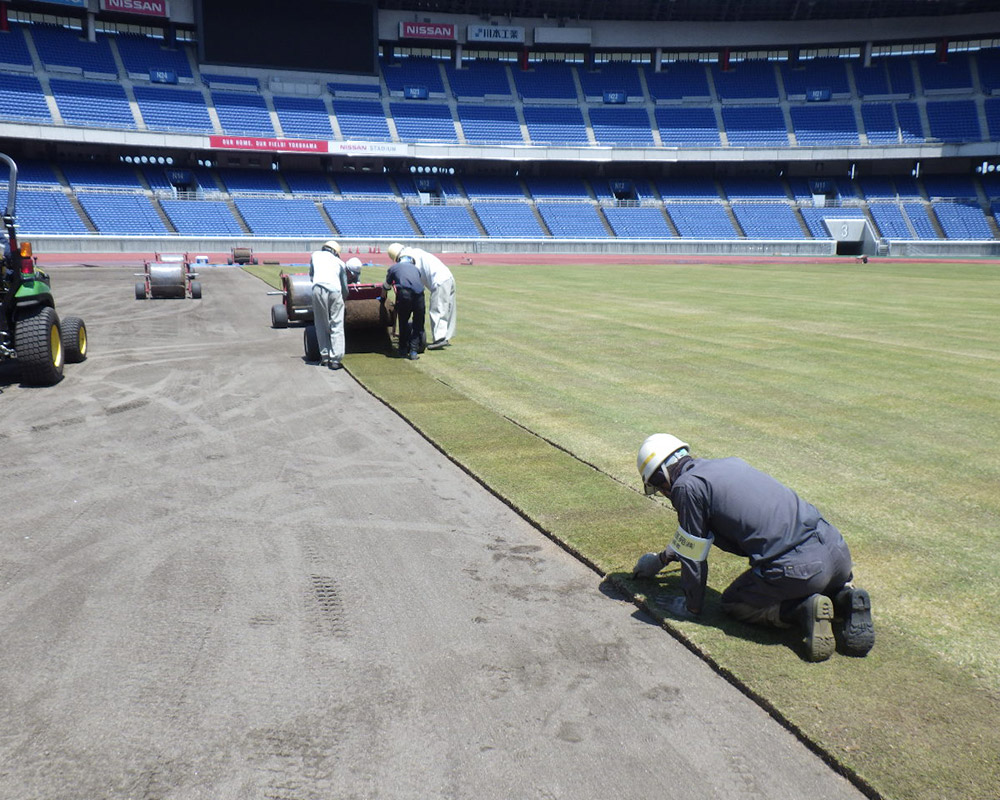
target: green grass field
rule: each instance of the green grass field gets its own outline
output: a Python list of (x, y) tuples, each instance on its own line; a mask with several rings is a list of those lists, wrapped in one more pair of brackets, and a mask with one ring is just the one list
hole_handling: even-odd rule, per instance
[[(740, 456), (796, 489), (845, 534), (853, 553), (858, 581), (871, 591), (878, 639), (869, 657), (810, 664), (799, 657), (794, 636), (732, 623), (718, 612), (717, 596), (746, 562), (715, 550), (710, 558), (709, 605), (699, 622), (665, 620), (667, 626), (784, 719), (846, 772), (886, 798), (1000, 798), (1000, 627), (996, 622), (1000, 582), (1000, 263), (831, 262), (806, 265), (777, 259), (774, 264), (673, 264), (610, 266), (452, 266), (458, 287), (458, 330), (452, 347), (407, 363), (370, 352), (349, 353), (344, 362), (353, 375), (499, 495), (657, 614), (656, 598), (677, 592), (677, 573), (668, 571), (653, 581), (631, 581), (628, 573), (639, 553), (661, 549), (677, 523), (667, 501), (643, 498), (635, 468), (635, 452), (645, 435), (663, 430), (689, 440), (697, 457)], [(361, 280), (382, 280), (382, 269), (367, 267)]]

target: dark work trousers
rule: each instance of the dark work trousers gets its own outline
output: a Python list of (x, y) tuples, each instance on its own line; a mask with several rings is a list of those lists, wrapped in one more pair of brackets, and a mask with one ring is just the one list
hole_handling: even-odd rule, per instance
[(722, 608), (730, 615), (745, 622), (787, 627), (787, 623), (780, 618), (781, 607), (784, 602), (804, 599), (815, 593), (833, 595), (852, 578), (852, 562), (848, 548), (838, 530), (822, 519), (815, 533), (803, 543), (765, 565), (759, 565), (739, 575), (723, 593), (721, 599)]
[(425, 319), (425, 297), (423, 292), (415, 292), (404, 287), (396, 287), (396, 312), (399, 337), (399, 353), (404, 356), (419, 352), (421, 335), (424, 331)]

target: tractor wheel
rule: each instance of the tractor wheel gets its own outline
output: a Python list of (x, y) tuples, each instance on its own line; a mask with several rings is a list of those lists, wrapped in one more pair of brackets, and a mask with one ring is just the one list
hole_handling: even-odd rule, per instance
[(144, 281), (136, 281), (135, 284), (135, 296), (137, 300), (143, 300), (147, 298), (146, 291), (146, 286)]
[(201, 281), (193, 280), (190, 283), (190, 290), (192, 299), (201, 299), (202, 295), (202, 290), (200, 282)]
[(318, 362), (320, 359), (320, 350), (315, 325), (309, 325), (304, 328), (303, 340), (304, 344), (305, 360), (308, 362)]
[(65, 363), (79, 363), (87, 359), (88, 341), (86, 326), (82, 318), (74, 316), (68, 316), (63, 319), (60, 326), (61, 337), (64, 349)]
[(57, 384), (63, 376), (64, 356), (58, 315), (53, 307), (42, 307), (17, 321), (15, 339), (17, 358), (22, 370), (22, 380), (25, 384), (47, 386)]
[(287, 328), (289, 322), (287, 310), (283, 304), (274, 304), (271, 309), (271, 322), (273, 328)]

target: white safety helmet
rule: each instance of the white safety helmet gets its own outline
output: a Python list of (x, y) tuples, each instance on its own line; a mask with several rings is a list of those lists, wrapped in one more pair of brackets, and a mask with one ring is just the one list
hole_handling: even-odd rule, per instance
[(352, 257), (346, 262), (346, 266), (354, 270), (360, 271), (363, 265), (361, 261), (358, 257)]
[(396, 242), (389, 245), (387, 249), (387, 253), (389, 257), (393, 262), (397, 262), (404, 247), (401, 243)]
[(644, 490), (647, 495), (653, 494), (660, 488), (650, 484), (650, 478), (660, 469), (669, 466), (688, 453), (689, 444), (670, 434), (658, 433), (647, 437), (639, 448), (637, 459), (637, 467), (643, 482)]
[(321, 249), (326, 250), (331, 252), (335, 255), (339, 256), (341, 251), (341, 246), (337, 241), (333, 240), (328, 240), (323, 244)]

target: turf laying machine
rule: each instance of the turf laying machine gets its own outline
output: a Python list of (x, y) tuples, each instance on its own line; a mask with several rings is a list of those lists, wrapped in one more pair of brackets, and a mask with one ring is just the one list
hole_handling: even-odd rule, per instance
[(231, 254), (227, 261), (229, 265), (237, 264), (238, 265), (258, 265), (258, 260), (254, 255), (252, 248), (244, 247), (236, 247), (231, 249)]
[[(349, 350), (353, 339), (363, 338), (365, 334), (378, 334), (380, 339), (395, 326), (394, 304), (391, 296), (387, 298), (381, 284), (348, 283), (349, 295), (345, 303), (344, 328)], [(312, 314), (310, 309), (310, 322), (304, 330), (303, 338), (306, 361), (314, 362), (320, 360), (320, 352), (315, 326), (312, 322)]]
[(52, 385), (61, 380), (65, 363), (81, 362), (86, 359), (88, 344), (86, 326), (81, 318), (73, 316), (59, 317), (56, 310), (49, 276), (35, 265), (30, 242), (18, 242), (16, 230), (17, 165), (9, 156), (0, 153), (0, 159), (9, 166), (8, 200), (2, 218), (6, 239), (0, 264), (0, 361), (15, 359), (20, 369), (22, 382), (32, 385)]
[(271, 295), (281, 295), (282, 301), (273, 305), (271, 309), (271, 323), (273, 328), (287, 328), (290, 322), (298, 322), (311, 323), (313, 319), (312, 292), (312, 282), (308, 273), (289, 273), (281, 272), (279, 277), (281, 284), (281, 290), (267, 292)]
[(201, 299), (201, 283), (197, 279), (198, 273), (194, 271), (187, 255), (178, 253), (155, 253), (153, 261), (145, 260), (143, 272), (135, 275), (143, 279), (135, 282), (135, 296), (137, 300), (169, 298), (182, 298)]

